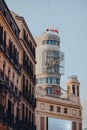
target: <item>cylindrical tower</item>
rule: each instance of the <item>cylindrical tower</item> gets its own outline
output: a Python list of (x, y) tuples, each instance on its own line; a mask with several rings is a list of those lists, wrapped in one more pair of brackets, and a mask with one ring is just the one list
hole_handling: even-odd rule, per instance
[[(60, 38), (58, 34), (58, 30), (56, 29), (48, 29), (42, 34), (43, 35), (35, 38), (35, 39), (37, 43), (36, 54), (37, 65), (36, 66), (36, 76), (37, 82), (36, 86), (40, 86), (44, 88), (57, 88), (60, 87), (60, 78), (62, 73), (63, 75), (63, 70), (64, 66), (63, 65), (64, 57), (64, 53), (60, 51)], [(54, 91), (51, 89), (50, 89), (50, 91)], [(57, 91), (58, 93), (58, 90)]]
[(67, 96), (71, 97), (69, 96), (74, 97), (75, 102), (76, 101), (80, 101), (80, 84), (78, 80), (77, 76), (73, 75), (71, 76), (69, 76), (66, 82), (66, 86)]

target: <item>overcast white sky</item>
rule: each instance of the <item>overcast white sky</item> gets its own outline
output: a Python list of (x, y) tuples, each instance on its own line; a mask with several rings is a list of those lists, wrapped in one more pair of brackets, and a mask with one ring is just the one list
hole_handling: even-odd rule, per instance
[[(78, 77), (79, 82), (81, 83), (80, 87), (81, 93), (81, 100), (82, 102), (87, 99), (87, 0), (5, 0), (9, 8), (10, 9), (19, 15), (23, 16), (25, 19), (27, 24), (30, 29), (32, 34), (34, 37), (42, 34), (43, 31), (45, 31), (45, 29), (51, 26), (52, 27), (57, 27), (59, 31), (59, 35), (61, 40), (61, 52), (62, 50), (65, 54), (65, 73), (63, 77), (62, 75), (61, 81), (61, 85), (64, 89), (65, 87), (65, 83), (68, 76), (73, 75), (77, 75)], [(84, 126), (86, 126), (87, 124), (87, 113), (85, 110), (85, 114), (86, 118), (82, 121), (84, 121)]]

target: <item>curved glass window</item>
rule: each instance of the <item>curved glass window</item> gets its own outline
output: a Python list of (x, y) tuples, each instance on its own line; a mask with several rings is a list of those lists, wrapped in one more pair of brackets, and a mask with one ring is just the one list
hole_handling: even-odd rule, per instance
[(36, 80), (36, 84), (47, 84), (45, 83), (52, 84), (60, 84), (60, 79), (53, 77), (48, 77), (44, 78), (39, 78)]
[(43, 46), (45, 44), (52, 45), (56, 45), (60, 46), (60, 42), (53, 40), (46, 40), (42, 41)]

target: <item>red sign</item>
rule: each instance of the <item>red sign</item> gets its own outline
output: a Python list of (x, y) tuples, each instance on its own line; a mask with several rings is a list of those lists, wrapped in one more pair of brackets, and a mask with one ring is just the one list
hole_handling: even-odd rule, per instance
[(58, 95), (62, 95), (61, 89), (54, 89), (54, 94)]
[(56, 32), (58, 34), (59, 33), (57, 29), (46, 29), (47, 33), (48, 31), (52, 32)]

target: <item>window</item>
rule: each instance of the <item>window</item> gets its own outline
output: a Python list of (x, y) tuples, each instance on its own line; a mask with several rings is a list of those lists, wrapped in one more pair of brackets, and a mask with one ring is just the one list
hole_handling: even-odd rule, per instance
[(6, 32), (4, 30), (4, 48), (6, 52)]
[(36, 84), (38, 84), (38, 79), (36, 79)]
[(56, 78), (53, 78), (53, 84), (56, 84)]
[(50, 83), (52, 83), (52, 77), (50, 77)]
[(81, 116), (81, 111), (79, 111), (79, 116)]
[(26, 32), (24, 28), (23, 30), (23, 35), (24, 41), (26, 38)]
[(40, 117), (40, 130), (44, 130), (44, 117)]
[(82, 123), (79, 123), (79, 130), (82, 130)]
[(23, 74), (23, 91), (24, 93), (25, 85), (25, 76)]
[(16, 80), (17, 83), (17, 87), (18, 85), (19, 80), (17, 76), (17, 82)]
[(39, 84), (43, 83), (41, 84), (47, 83), (52, 84), (50, 83), (56, 84), (60, 84), (60, 79), (53, 77), (49, 77), (45, 78), (40, 78), (36, 80), (37, 82), (35, 83)]
[(8, 100), (8, 113), (11, 113), (11, 102), (12, 101)]
[(9, 85), (10, 73), (10, 67), (8, 67), (8, 85)]
[(6, 9), (4, 9), (4, 15), (6, 18), (6, 13), (7, 13)]
[(59, 84), (60, 84), (60, 79), (57, 79), (56, 77), (56, 83)]
[(72, 85), (72, 92), (74, 96), (75, 94), (75, 85)]
[(14, 32), (17, 36), (17, 29), (15, 27)]
[(45, 78), (45, 83), (48, 83), (48, 78)]
[(17, 120), (18, 119), (20, 119), (20, 110), (17, 106), (16, 111)]
[(26, 79), (26, 87), (28, 87), (28, 79)]
[(77, 86), (77, 95), (79, 98), (79, 86)]
[(60, 42), (58, 41), (57, 40), (57, 45), (60, 46)]
[(29, 91), (31, 95), (31, 83), (29, 86)]
[(48, 83), (50, 83), (50, 77), (48, 77)]
[(13, 59), (15, 63), (16, 52), (15, 54), (15, 44), (13, 47), (13, 54), (14, 56)]
[(60, 112), (60, 107), (57, 107), (57, 112)]
[(55, 45), (58, 45), (57, 42), (58, 41), (55, 41)]
[(50, 105), (50, 111), (53, 111), (53, 105)]
[(46, 91), (48, 95), (49, 94), (52, 94), (52, 88), (51, 87), (47, 87)]
[(48, 44), (51, 44), (52, 43), (51, 40), (48, 40)]
[(10, 21), (10, 25), (12, 28), (12, 18)]
[(29, 109), (29, 119), (31, 122), (31, 111)]
[(26, 106), (26, 123), (28, 119), (28, 108)]
[(12, 43), (10, 39), (9, 40), (9, 56), (12, 57)]
[(22, 104), (22, 119), (24, 122), (24, 104)]
[(6, 63), (7, 62), (3, 61), (3, 72), (4, 76), (3, 74), (3, 80), (5, 77), (5, 73)]
[(13, 115), (14, 113), (14, 105), (9, 99), (8, 102), (8, 114), (12, 113)]
[(72, 130), (76, 130), (76, 122), (72, 122)]
[(18, 90), (16, 86), (14, 89), (15, 89), (15, 93), (17, 94)]
[(46, 44), (51, 45), (58, 45), (59, 47), (60, 43), (59, 41), (51, 40), (44, 40), (43, 42), (42, 40), (42, 45)]
[(32, 123), (34, 123), (34, 113), (32, 113)]
[(3, 36), (3, 27), (0, 26), (0, 44), (2, 44)]
[(64, 108), (64, 113), (67, 114), (67, 108)]
[(11, 112), (14, 116), (14, 103), (11, 103)]
[(44, 83), (44, 79), (42, 78), (40, 78), (40, 83)]
[(38, 80), (37, 78), (37, 83), (40, 84), (40, 80), (41, 82), (40, 77)]
[(18, 64), (19, 56), (19, 52), (17, 50), (16, 48), (16, 64), (18, 68)]
[(15, 73), (13, 71), (12, 81), (14, 84), (15, 74)]

